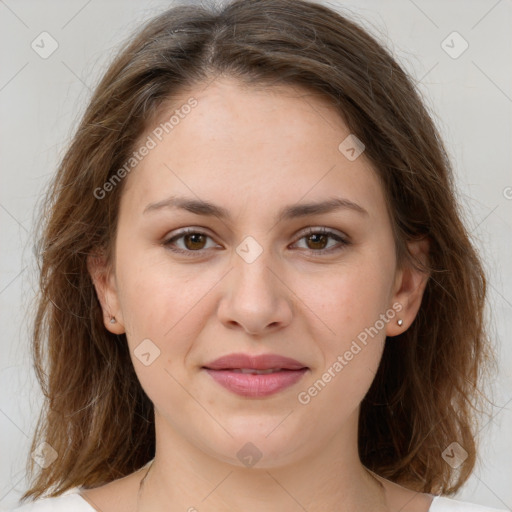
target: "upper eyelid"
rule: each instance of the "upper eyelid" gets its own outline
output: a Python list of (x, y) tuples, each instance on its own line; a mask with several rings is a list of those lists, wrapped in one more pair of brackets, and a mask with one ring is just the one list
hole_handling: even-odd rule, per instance
[[(319, 233), (328, 235), (334, 239), (333, 235), (339, 237), (343, 242), (348, 243), (349, 239), (348, 235), (338, 230), (324, 226), (310, 226), (297, 232), (294, 236), (297, 240), (293, 243), (296, 243), (305, 237), (311, 234), (315, 234)], [(176, 233), (171, 236), (165, 236), (163, 244), (167, 243), (173, 240), (178, 240), (188, 234), (200, 234), (208, 237), (215, 242), (215, 237), (209, 233), (208, 228), (196, 227), (192, 226), (179, 229)], [(189, 252), (200, 252), (200, 250), (196, 251), (186, 251)], [(319, 250), (314, 252), (320, 252)]]
[[(172, 236), (166, 234), (165, 238), (168, 239), (188, 234), (201, 234), (206, 235), (212, 238), (216, 238), (215, 237), (208, 228), (191, 226), (191, 227), (178, 228)], [(296, 233), (294, 236), (303, 236), (308, 234), (311, 232), (322, 232), (336, 234), (342, 237), (348, 238), (348, 235), (342, 231), (338, 230), (337, 229), (319, 225), (320, 226), (309, 226), (298, 231)]]

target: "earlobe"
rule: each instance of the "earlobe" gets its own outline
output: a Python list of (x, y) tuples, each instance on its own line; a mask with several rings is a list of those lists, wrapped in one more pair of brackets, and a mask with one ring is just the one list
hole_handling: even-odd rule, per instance
[(89, 255), (87, 259), (87, 267), (96, 291), (96, 293), (102, 309), (104, 325), (107, 330), (115, 334), (121, 334), (125, 332), (115, 283), (115, 279), (110, 267), (103, 256), (99, 255)]
[(405, 332), (413, 322), (420, 308), (423, 296), (430, 274), (428, 270), (428, 254), (430, 245), (427, 237), (422, 239), (414, 241), (408, 243), (408, 252), (412, 257), (416, 264), (410, 261), (406, 261), (396, 274), (394, 286), (395, 286), (391, 302), (401, 304), (402, 308), (397, 316), (397, 320), (388, 324), (386, 330), (386, 335), (391, 337)]

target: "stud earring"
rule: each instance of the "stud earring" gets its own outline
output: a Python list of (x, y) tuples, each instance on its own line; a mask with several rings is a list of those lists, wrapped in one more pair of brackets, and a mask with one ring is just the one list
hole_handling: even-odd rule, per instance
[(403, 320), (401, 319), (399, 319), (397, 320), (398, 326), (402, 326), (403, 324)]
[(116, 323), (116, 321), (115, 317), (111, 317), (110, 322), (112, 324)]

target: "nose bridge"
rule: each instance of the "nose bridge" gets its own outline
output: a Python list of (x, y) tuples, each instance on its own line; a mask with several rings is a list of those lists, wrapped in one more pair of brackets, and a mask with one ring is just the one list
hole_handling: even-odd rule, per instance
[[(238, 292), (247, 290), (261, 294), (269, 293), (269, 287), (274, 288), (272, 266), (273, 264), (272, 251), (269, 245), (264, 245), (263, 235), (258, 236), (260, 242), (254, 237), (248, 234), (236, 248), (234, 258), (235, 274), (233, 278), (236, 284), (240, 285), (237, 290)], [(266, 237), (267, 241), (270, 238)]]
[[(219, 307), (219, 317), (224, 323), (240, 325), (252, 334), (260, 332), (270, 325), (274, 326), (289, 321), (291, 313), (286, 295), (286, 288), (277, 277), (279, 273), (275, 267), (276, 261), (269, 246), (262, 246), (264, 236), (260, 237), (262, 244), (254, 237), (247, 235), (235, 249), (236, 253), (233, 257), (233, 267)], [(264, 239), (269, 240), (270, 236)]]

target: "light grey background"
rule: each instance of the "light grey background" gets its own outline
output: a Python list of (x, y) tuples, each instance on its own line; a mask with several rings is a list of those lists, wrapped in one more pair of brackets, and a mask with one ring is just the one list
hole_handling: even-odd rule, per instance
[[(1, 184), (0, 189), (0, 354), (0, 510), (13, 506), (26, 487), (24, 468), (42, 397), (33, 375), (28, 345), (36, 273), (32, 253), (35, 209), (45, 184), (55, 170), (93, 88), (123, 40), (143, 21), (169, 6), (170, 2), (75, 0), (60, 1), (0, 0), (0, 131)], [(512, 509), (512, 322), (512, 235), (511, 113), (512, 109), (511, 48), (511, 0), (456, 0), (452, 1), (400, 0), (386, 1), (366, 0), (356, 2), (328, 2), (333, 7), (342, 6), (390, 47), (403, 64), (419, 82), (419, 88), (434, 116), (452, 157), (468, 225), (484, 257), (490, 278), (489, 301), (500, 367), (499, 379), (495, 384), (493, 418), (482, 429), (479, 465), (457, 498), (500, 508)], [(58, 49), (44, 60), (30, 47), (44, 30), (58, 42)], [(470, 46), (459, 57), (453, 58), (464, 46), (464, 39)]]

